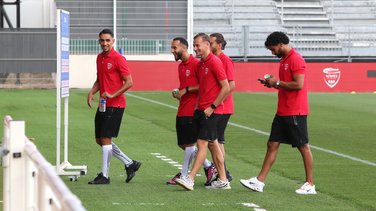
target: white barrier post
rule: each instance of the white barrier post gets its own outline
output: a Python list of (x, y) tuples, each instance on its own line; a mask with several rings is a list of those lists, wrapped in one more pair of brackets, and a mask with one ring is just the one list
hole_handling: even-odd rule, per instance
[(3, 211), (10, 211), (17, 210), (24, 211), (32, 211), (36, 210), (47, 211), (86, 211), (80, 200), (69, 190), (51, 165), (38, 150), (36, 146), (25, 136), (25, 121), (13, 121), (9, 115), (4, 118), (4, 132), (3, 145), (0, 149), (0, 154), (3, 158)]
[[(10, 199), (9, 195), (10, 187), (9, 167), (9, 156), (5, 156), (2, 158), (3, 174), (3, 210), (5, 211), (10, 210), (10, 206), (9, 208), (10, 203)], [(3, 135), (4, 137), (2, 145), (3, 149), (9, 149), (9, 146), (8, 146), (10, 135), (9, 124), (12, 119), (10, 116), (5, 116), (3, 124), (4, 124), (4, 131)]]
[[(9, 136), (8, 145), (9, 155), (6, 156), (6, 164), (4, 173), (4, 177), (6, 177), (7, 184), (3, 184), (4, 192), (4, 211), (21, 210), (26, 210), (26, 194), (24, 188), (26, 184), (25, 177), (26, 161), (24, 152), (25, 134), (25, 125), (24, 121), (9, 121), (9, 128), (5, 127)], [(11, 163), (13, 165), (8, 165)]]

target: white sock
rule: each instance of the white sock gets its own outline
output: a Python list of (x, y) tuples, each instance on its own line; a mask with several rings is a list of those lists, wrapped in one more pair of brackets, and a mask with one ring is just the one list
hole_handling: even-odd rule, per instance
[(207, 159), (205, 159), (204, 164), (203, 164), (205, 169), (209, 168), (212, 164), (212, 162)]
[(185, 149), (185, 153), (184, 160), (181, 172), (182, 175), (185, 176), (188, 174), (189, 167), (192, 160), (192, 154), (195, 154), (195, 146), (190, 146), (192, 147), (186, 147)]
[(133, 161), (121, 151), (121, 150), (116, 144), (112, 142), (112, 153), (114, 157), (118, 159), (122, 162), (128, 167), (129, 165), (133, 163)]
[(112, 154), (112, 145), (102, 145), (102, 173), (104, 177), (108, 178), (108, 174), (110, 165), (110, 162)]

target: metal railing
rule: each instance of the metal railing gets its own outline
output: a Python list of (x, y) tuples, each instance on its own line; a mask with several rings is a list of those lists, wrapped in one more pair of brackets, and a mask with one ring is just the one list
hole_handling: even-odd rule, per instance
[[(170, 52), (170, 44), (171, 40), (162, 40), (158, 39), (154, 40), (144, 39), (146, 40), (122, 39), (115, 40), (117, 44), (116, 46), (119, 51), (124, 54), (131, 55), (148, 55), (169, 54)], [(97, 54), (101, 52), (101, 49), (98, 43), (98, 40), (94, 39), (70, 39), (70, 53), (74, 55), (84, 55)]]

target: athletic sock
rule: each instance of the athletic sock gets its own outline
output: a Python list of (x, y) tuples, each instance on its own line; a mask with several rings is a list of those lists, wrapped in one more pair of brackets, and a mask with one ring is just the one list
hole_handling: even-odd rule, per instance
[(181, 172), (182, 175), (184, 176), (188, 174), (189, 167), (192, 160), (192, 154), (195, 154), (195, 146), (190, 146), (192, 147), (185, 147), (185, 153), (184, 160)]
[(112, 153), (114, 157), (118, 159), (122, 162), (128, 167), (129, 165), (133, 163), (133, 161), (121, 151), (121, 150), (116, 144), (112, 142)]
[(104, 177), (108, 178), (108, 174), (109, 170), (111, 157), (112, 153), (112, 145), (102, 145), (102, 172)]

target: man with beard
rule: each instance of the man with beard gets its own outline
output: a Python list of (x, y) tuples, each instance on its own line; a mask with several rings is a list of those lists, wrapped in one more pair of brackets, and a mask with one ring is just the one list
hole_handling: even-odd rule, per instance
[(100, 91), (100, 104), (96, 112), (95, 119), (95, 136), (96, 142), (102, 149), (102, 170), (95, 179), (89, 182), (89, 184), (110, 184), (109, 170), (110, 166), (110, 162), (112, 155), (124, 163), (127, 176), (125, 182), (130, 182), (135, 175), (135, 172), (141, 167), (141, 162), (131, 159), (126, 155), (122, 151), (111, 139), (118, 136), (124, 111), (126, 107), (126, 99), (124, 93), (132, 87), (133, 81), (125, 58), (114, 50), (114, 44), (115, 40), (112, 30), (108, 29), (103, 29), (99, 34), (99, 39), (98, 41), (102, 49), (102, 53), (98, 54), (96, 62), (97, 66), (97, 78), (87, 96), (87, 103), (90, 108), (92, 108), (92, 102), (96, 93)]
[(194, 114), (194, 120), (197, 127), (197, 146), (198, 148), (197, 155), (190, 173), (186, 176), (183, 176), (176, 180), (176, 183), (188, 190), (192, 191), (194, 188), (194, 180), (200, 168), (203, 164), (207, 154), (207, 149), (209, 148), (215, 165), (218, 172), (217, 180), (213, 181), (210, 186), (205, 187), (209, 189), (231, 189), (230, 182), (227, 180), (224, 167), (224, 159), (218, 143), (218, 122), (223, 112), (223, 101), (229, 93), (229, 86), (223, 65), (219, 58), (212, 54), (210, 50), (210, 39), (208, 35), (204, 33), (199, 33), (194, 38), (194, 48), (196, 55), (202, 57), (197, 67), (197, 73), (200, 85), (198, 97), (197, 109)]
[[(197, 101), (199, 85), (196, 73), (199, 60), (192, 55), (188, 53), (188, 42), (183, 37), (175, 37), (171, 44), (171, 53), (174, 55), (175, 61), (181, 60), (178, 69), (179, 81), (180, 83), (178, 91), (173, 91), (171, 95), (179, 101), (179, 106), (176, 118), (176, 127), (178, 146), (185, 152), (182, 170), (166, 183), (170, 185), (176, 185), (176, 180), (182, 176), (187, 176), (190, 164), (195, 156), (197, 149), (195, 145), (197, 137), (197, 133), (193, 124), (193, 116)], [(209, 160), (205, 159), (204, 165), (204, 169), (207, 177), (207, 181), (212, 181), (215, 177), (215, 167)]]
[(316, 194), (315, 187), (313, 180), (313, 159), (308, 142), (307, 119), (309, 112), (306, 70), (306, 64), (304, 59), (296, 50), (289, 46), (289, 38), (284, 32), (273, 32), (266, 38), (265, 47), (270, 50), (272, 54), (280, 58), (279, 73), (279, 79), (273, 76), (266, 78), (265, 82), (262, 82), (266, 87), (278, 89), (278, 101), (277, 112), (274, 118), (269, 139), (267, 145), (267, 150), (261, 170), (257, 177), (240, 180), (241, 184), (250, 189), (259, 192), (263, 192), (264, 184), (267, 175), (276, 159), (279, 147), (281, 143), (289, 144), (293, 147), (298, 149), (302, 156), (306, 175), (305, 182), (300, 188), (295, 191), (298, 194)]

